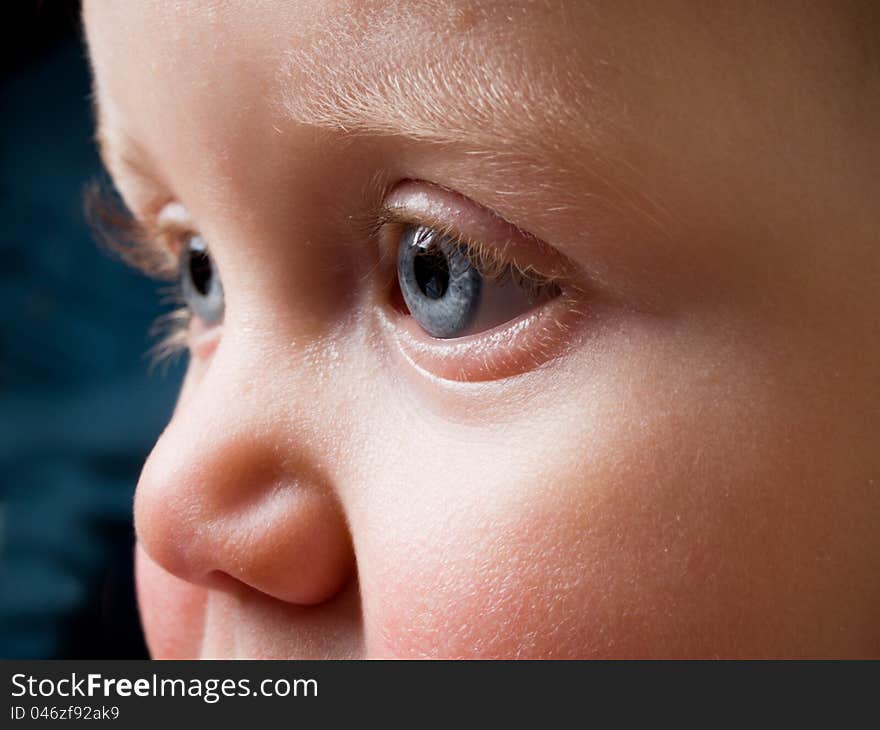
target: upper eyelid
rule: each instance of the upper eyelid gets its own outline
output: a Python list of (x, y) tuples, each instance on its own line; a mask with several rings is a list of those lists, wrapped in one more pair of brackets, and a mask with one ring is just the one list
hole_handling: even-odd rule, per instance
[[(442, 201), (436, 206), (413, 206), (385, 201), (371, 216), (376, 237), (381, 237), (382, 230), (387, 227), (426, 226), (467, 246), (483, 252), (487, 259), (494, 259), (497, 265), (510, 264), (524, 272), (530, 272), (546, 279), (562, 282), (579, 280), (580, 268), (567, 257), (548, 244), (503, 218), (493, 211), (451, 190), (427, 182), (408, 180), (396, 186), (395, 190), (411, 186), (415, 188), (416, 197), (423, 199), (433, 197)], [(463, 208), (463, 215), (455, 215), (456, 208)], [(462, 222), (460, 218), (469, 218), (470, 222)], [(394, 190), (387, 197), (394, 197)]]
[(161, 207), (155, 217), (155, 225), (158, 230), (191, 230), (193, 226), (192, 218), (183, 204), (176, 200), (172, 200)]
[(199, 231), (187, 209), (180, 201), (172, 200), (161, 207), (156, 215), (153, 227), (155, 232), (154, 239), (154, 244), (163, 248), (176, 258), (180, 254), (180, 250), (183, 244), (182, 240), (188, 236), (199, 235)]
[[(376, 223), (377, 237), (387, 250), (381, 252), (392, 260), (396, 259), (396, 241), (406, 227), (427, 228), (451, 240), (465, 249), (472, 263), (483, 275), (492, 278), (499, 277), (512, 268), (520, 269), (524, 274), (526, 268), (520, 265), (505, 254), (502, 250), (474, 237), (460, 232), (451, 222), (436, 220), (411, 214), (404, 210), (392, 208), (383, 208)], [(393, 241), (386, 241), (389, 228), (394, 231)], [(534, 270), (542, 278), (552, 278)]]

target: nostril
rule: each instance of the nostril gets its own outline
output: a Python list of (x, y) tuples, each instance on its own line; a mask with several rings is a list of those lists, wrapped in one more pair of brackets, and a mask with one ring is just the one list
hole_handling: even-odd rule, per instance
[(240, 583), (228, 573), (220, 570), (211, 570), (204, 575), (202, 582), (205, 587), (221, 590), (228, 590)]

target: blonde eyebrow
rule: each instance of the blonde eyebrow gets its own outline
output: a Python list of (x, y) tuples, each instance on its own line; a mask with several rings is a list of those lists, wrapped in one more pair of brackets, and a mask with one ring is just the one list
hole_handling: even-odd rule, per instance
[[(462, 145), (468, 155), (478, 156), (485, 165), (483, 172), (497, 181), (495, 189), (512, 203), (529, 195), (517, 182), (526, 174), (542, 180), (546, 189), (552, 188), (557, 210), (588, 207), (636, 214), (652, 227), (664, 232), (668, 227), (668, 212), (663, 204), (619, 180), (620, 169), (633, 172), (629, 166), (608, 156), (610, 137), (620, 137), (622, 131), (612, 118), (613, 103), (582, 69), (563, 73), (533, 65), (528, 74), (492, 57), (475, 64), (462, 54), (412, 57), (393, 65), (375, 51), (349, 55), (341, 45), (332, 52), (325, 42), (318, 51), (306, 49), (289, 52), (282, 66), (280, 106), (286, 119), (295, 123), (355, 135), (388, 135), (432, 143)], [(562, 181), (576, 177), (591, 181), (591, 193), (575, 196)]]
[(600, 60), (585, 55), (561, 68), (532, 59), (515, 35), (504, 30), (494, 10), (472, 11), (464, 31), (459, 28), (461, 11), (437, 2), (374, 8), (354, 31), (331, 19), (318, 39), (302, 47), (291, 48), (283, 56), (277, 86), (284, 116), (296, 123), (349, 133), (400, 136), (428, 142), (460, 144), (488, 152), (516, 151), (519, 155), (546, 157), (560, 151), (569, 159), (573, 148), (597, 147), (605, 104), (591, 74), (603, 66)]
[[(641, 175), (614, 151), (621, 149), (629, 132), (613, 80), (620, 70), (586, 46), (574, 49), (554, 64), (544, 63), (540, 54), (530, 53), (514, 25), (505, 30), (504, 4), (482, 6), (460, 31), (457, 10), (448, 4), (428, 2), (385, 6), (373, 10), (353, 33), (344, 19), (329, 20), (317, 40), (285, 51), (273, 86), (280, 91), (274, 103), (284, 121), (352, 135), (403, 137), (423, 142), (461, 146), (463, 153), (480, 158), (484, 180), (491, 179), (494, 190), (512, 204), (532, 195), (518, 183), (527, 176), (540, 181), (556, 212), (574, 208), (634, 213), (653, 228), (667, 229), (669, 213), (662, 203), (624, 180)], [(518, 7), (523, 13), (538, 13), (531, 25), (552, 37), (554, 26), (581, 22), (579, 18), (557, 17), (552, 23), (541, 23), (541, 3)], [(590, 193), (575, 195), (567, 181), (576, 178), (589, 181)]]
[[(580, 47), (551, 65), (525, 47), (535, 39), (520, 39), (517, 26), (504, 27), (495, 15), (504, 4), (488, 5), (463, 23), (454, 6), (441, 2), (360, 6), (365, 16), (354, 21), (345, 13), (330, 16), (318, 36), (300, 44), (285, 34), (263, 100), (275, 114), (275, 130), (294, 124), (355, 136), (386, 136), (459, 147), (458, 151), (479, 160), (482, 181), (515, 212), (533, 197), (544, 205), (548, 217), (572, 208), (598, 210), (632, 209), (656, 226), (665, 213), (662, 207), (625, 181), (631, 171), (614, 151), (621, 149), (621, 103), (604, 77), (618, 73), (609, 62)], [(96, 135), (110, 173), (123, 169), (147, 180), (162, 179), (145, 150), (114, 127)], [(569, 184), (574, 177), (590, 181), (588, 194)], [(520, 184), (527, 177), (539, 181), (540, 190)], [(552, 36), (553, 24), (541, 31)]]
[[(345, 67), (324, 65), (314, 54), (284, 64), (288, 70), (295, 64), (297, 79), (306, 78), (305, 82), (291, 84), (281, 100), (287, 116), (297, 123), (355, 133), (402, 136), (424, 141), (443, 143), (459, 143), (488, 149), (509, 148), (532, 152), (537, 145), (544, 151), (545, 135), (552, 129), (557, 133), (570, 124), (570, 117), (578, 117), (576, 127), (581, 144), (590, 136), (591, 127), (577, 111), (577, 99), (563, 99), (558, 87), (550, 81), (528, 90), (514, 87), (506, 69), (489, 67), (485, 64), (471, 64), (458, 59), (434, 59), (397, 66), (380, 63)], [(541, 97), (539, 104), (523, 103), (524, 99)]]

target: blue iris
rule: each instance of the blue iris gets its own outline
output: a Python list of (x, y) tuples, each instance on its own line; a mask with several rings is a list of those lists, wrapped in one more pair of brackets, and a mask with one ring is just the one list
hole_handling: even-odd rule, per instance
[(397, 264), (399, 286), (405, 302), (411, 314), (423, 329), (432, 337), (448, 339), (465, 334), (479, 307), (482, 284), (482, 278), (465, 253), (459, 243), (447, 236), (424, 226), (413, 225), (406, 228), (400, 237)]
[(203, 238), (197, 235), (189, 236), (181, 250), (179, 264), (181, 293), (186, 304), (192, 313), (208, 325), (215, 324), (222, 320), (224, 312), (224, 294), (220, 278)]

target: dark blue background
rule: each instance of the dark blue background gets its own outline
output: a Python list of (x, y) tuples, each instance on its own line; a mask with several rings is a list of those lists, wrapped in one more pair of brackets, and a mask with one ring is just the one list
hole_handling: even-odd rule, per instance
[(4, 8), (4, 53), (0, 123), (0, 428), (0, 658), (139, 658), (145, 651), (137, 621), (132, 582), (132, 495), (140, 467), (169, 416), (180, 378), (180, 366), (149, 374), (149, 324), (159, 314), (157, 285), (128, 270), (96, 247), (83, 218), (83, 186), (101, 172), (92, 138), (88, 67), (80, 34), (76, 2), (20, 2)]

